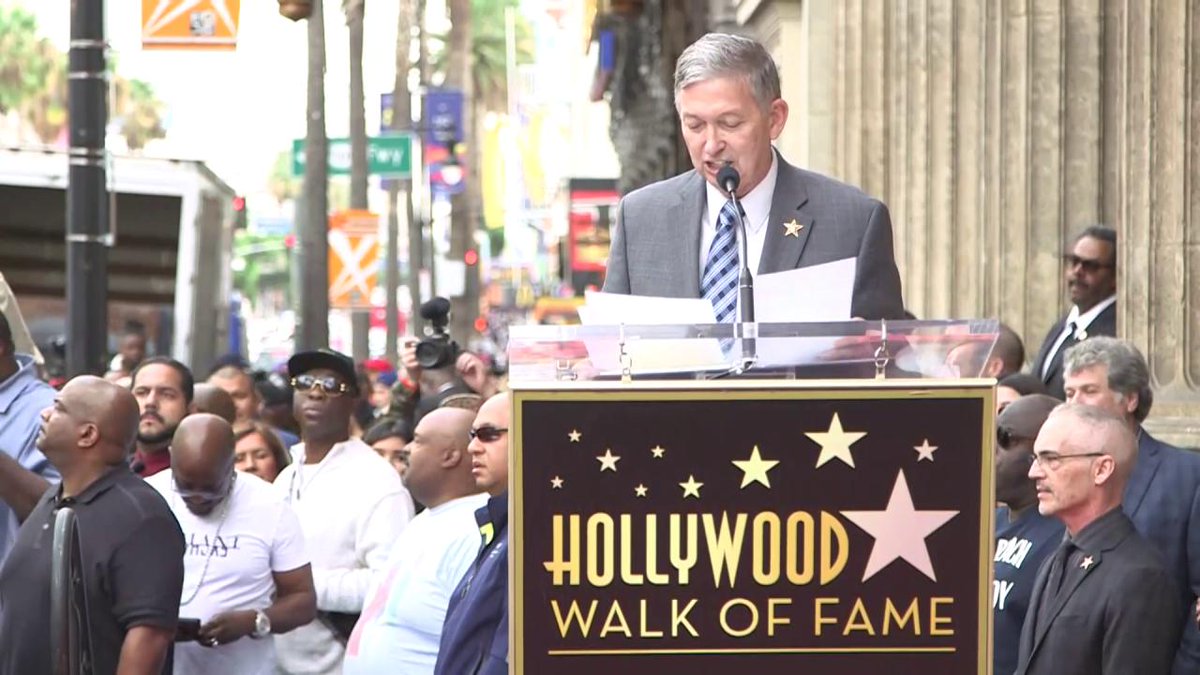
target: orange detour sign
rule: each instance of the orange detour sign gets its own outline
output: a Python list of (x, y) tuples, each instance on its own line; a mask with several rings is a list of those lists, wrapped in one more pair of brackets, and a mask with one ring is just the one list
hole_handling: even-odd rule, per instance
[(238, 21), (241, 0), (142, 0), (142, 34), (143, 48), (232, 50), (236, 48)]
[(361, 210), (347, 210), (330, 215), (328, 238), (329, 301), (331, 309), (370, 308), (372, 292), (377, 284), (380, 244), (378, 214)]

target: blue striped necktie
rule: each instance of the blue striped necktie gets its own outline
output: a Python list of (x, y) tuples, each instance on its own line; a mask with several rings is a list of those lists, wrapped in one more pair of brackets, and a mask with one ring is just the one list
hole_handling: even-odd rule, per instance
[(735, 317), (737, 302), (737, 285), (739, 273), (736, 231), (735, 226), (735, 207), (732, 201), (727, 201), (718, 215), (716, 235), (710, 246), (701, 282), (702, 295), (712, 303), (717, 323), (732, 323)]

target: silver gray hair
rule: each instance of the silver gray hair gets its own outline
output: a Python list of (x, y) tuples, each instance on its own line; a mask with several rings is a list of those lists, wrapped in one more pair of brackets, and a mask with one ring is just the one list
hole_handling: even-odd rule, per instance
[(1070, 443), (1080, 451), (1093, 452), (1102, 452), (1113, 457), (1119, 468), (1119, 472), (1126, 477), (1132, 469), (1138, 453), (1137, 439), (1124, 420), (1105, 409), (1096, 406), (1074, 403), (1062, 403), (1049, 413), (1051, 418), (1065, 415), (1073, 418), (1091, 433), (1088, 439), (1071, 438)]
[(1134, 412), (1135, 419), (1140, 423), (1148, 416), (1153, 402), (1153, 395), (1146, 361), (1138, 349), (1126, 341), (1106, 336), (1097, 336), (1086, 340), (1068, 349), (1064, 356), (1064, 373), (1073, 374), (1092, 367), (1102, 365), (1107, 368), (1107, 383), (1109, 388), (1127, 398), (1135, 393), (1138, 397), (1138, 405)]
[(708, 33), (687, 47), (677, 60), (674, 83), (674, 96), (677, 109), (679, 96), (683, 89), (697, 83), (721, 77), (736, 76), (745, 78), (754, 97), (765, 112), (773, 102), (781, 97), (780, 79), (775, 62), (762, 44), (746, 37), (721, 33)]

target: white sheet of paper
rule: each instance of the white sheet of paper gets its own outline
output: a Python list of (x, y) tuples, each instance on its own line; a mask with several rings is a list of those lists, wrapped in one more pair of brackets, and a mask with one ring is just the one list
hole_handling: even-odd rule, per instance
[[(786, 323), (843, 321), (851, 319), (851, 304), (857, 265), (856, 258), (846, 258), (833, 262), (774, 273), (757, 275), (754, 280), (755, 288), (755, 320), (759, 323)], [(798, 338), (778, 339), (760, 338), (757, 343), (758, 364), (763, 367), (801, 365), (813, 362), (822, 353), (832, 348), (837, 338)]]
[[(703, 298), (671, 298), (588, 292), (585, 297), (585, 304), (577, 309), (583, 325), (627, 325), (696, 324), (715, 323), (715, 318), (711, 303)], [(630, 357), (633, 373), (660, 373), (710, 369), (724, 367), (727, 362), (717, 339), (666, 340), (662, 339), (630, 339), (626, 345), (626, 352)], [(603, 372), (619, 372), (621, 368), (618, 339), (585, 339), (592, 364)]]

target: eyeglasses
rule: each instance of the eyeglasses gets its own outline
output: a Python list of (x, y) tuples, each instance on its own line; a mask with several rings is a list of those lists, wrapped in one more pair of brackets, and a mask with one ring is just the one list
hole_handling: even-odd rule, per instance
[(1030, 441), (1034, 439), (1024, 436), (1018, 435), (1009, 428), (1002, 426), (998, 426), (996, 434), (998, 445), (1003, 449), (1008, 450), (1021, 441)]
[(497, 440), (509, 429), (489, 426), (484, 426), (468, 431), (470, 440), (478, 439), (483, 442), (492, 442)]
[(1095, 452), (1087, 453), (1062, 454), (1054, 452), (1047, 451), (1036, 453), (1031, 455), (1031, 463), (1036, 461), (1038, 465), (1044, 469), (1057, 470), (1065, 460), (1076, 458), (1094, 458), (1104, 456), (1108, 453)]
[(333, 376), (318, 377), (306, 374), (291, 378), (291, 384), (294, 389), (307, 393), (317, 386), (326, 396), (339, 396), (346, 393), (349, 389), (348, 385), (337, 378)]
[(1061, 257), (1069, 269), (1077, 266), (1087, 273), (1094, 273), (1102, 269), (1113, 268), (1113, 264), (1103, 262), (1099, 260), (1083, 258), (1072, 254), (1065, 254)]

